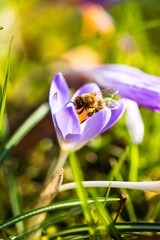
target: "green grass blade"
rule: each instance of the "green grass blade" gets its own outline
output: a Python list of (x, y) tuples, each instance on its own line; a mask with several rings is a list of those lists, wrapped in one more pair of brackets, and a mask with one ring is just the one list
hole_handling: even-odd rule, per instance
[(7, 88), (9, 75), (10, 61), (11, 51), (11, 47), (13, 39), (12, 37), (9, 47), (9, 48), (7, 60), (6, 69), (5, 68), (4, 82), (3, 84), (1, 97), (0, 102), (0, 135), (1, 137), (2, 129), (4, 114), (5, 107), (7, 92)]
[(156, 219), (159, 215), (160, 213), (160, 202), (157, 203), (159, 204), (156, 204), (155, 210), (153, 216), (152, 220), (153, 218), (153, 221), (156, 221)]
[(17, 145), (30, 130), (41, 120), (48, 114), (49, 110), (49, 104), (47, 103), (43, 103), (40, 107), (33, 112), (28, 118), (17, 130), (6, 143), (1, 153), (0, 154), (0, 165), (6, 158), (6, 157), (12, 148)]
[[(60, 213), (59, 215), (59, 212), (52, 217), (48, 219), (42, 223), (29, 230), (23, 234), (19, 235), (20, 236), (15, 237), (15, 240), (22, 239), (26, 239), (26, 237), (30, 236), (30, 239), (34, 239), (36, 238), (37, 240), (36, 232), (41, 229), (47, 230), (47, 228), (56, 224), (63, 222), (69, 218), (70, 219), (75, 216), (81, 213), (82, 211), (81, 207), (77, 207), (79, 208), (74, 208), (69, 211), (66, 212), (62, 214)], [(56, 235), (59, 236), (59, 234)]]
[[(122, 153), (119, 159), (118, 158), (118, 162), (113, 166), (112, 165), (112, 169), (109, 175), (109, 176), (113, 181), (114, 177), (117, 181), (123, 181), (123, 179), (120, 173), (120, 170), (123, 165), (124, 162), (128, 156), (130, 151), (128, 150), (130, 150), (128, 146), (127, 146), (125, 150)], [(128, 198), (125, 204), (127, 210), (131, 221), (136, 221), (136, 216), (132, 202), (130, 198)], [(125, 189), (120, 189), (121, 193), (129, 196), (129, 194), (127, 190)]]
[[(137, 220), (133, 204), (131, 198), (128, 198), (126, 202), (125, 201), (125, 206), (127, 210), (129, 217), (131, 221), (135, 221)], [(123, 181), (123, 179), (120, 173), (117, 173), (117, 175), (115, 177), (117, 181)], [(123, 194), (128, 195), (129, 197), (129, 193), (127, 189), (120, 189), (122, 195)]]
[[(116, 228), (119, 229), (120, 232), (124, 234), (131, 234), (134, 232), (136, 232), (138, 235), (138, 232), (157, 232), (160, 230), (160, 226), (156, 225), (158, 224), (148, 223), (132, 223), (128, 224), (124, 223), (116, 223)], [(56, 234), (52, 235), (49, 239), (53, 239), (59, 236), (60, 237), (69, 236), (71, 235), (86, 234), (88, 233), (89, 229), (87, 225), (82, 225), (84, 226), (77, 226), (60, 231)], [(107, 232), (106, 229), (103, 228), (104, 231), (102, 232), (97, 232), (97, 235), (100, 236), (106, 236)], [(101, 224), (100, 226), (102, 226)], [(113, 239), (115, 239), (114, 237)], [(144, 234), (143, 235), (144, 237)]]
[(111, 188), (111, 181), (110, 184), (108, 188), (107, 187), (107, 191), (105, 197), (105, 201), (103, 205), (104, 208), (107, 202), (107, 198), (108, 199)]
[[(153, 29), (158, 28), (160, 27), (160, 20), (158, 19), (154, 20), (144, 21), (140, 20), (132, 24), (128, 23), (130, 24), (121, 25), (120, 27), (117, 27), (117, 30), (115, 34), (111, 39), (106, 41), (105, 43), (116, 40), (122, 37), (125, 33), (129, 33), (131, 36), (136, 34), (139, 33), (145, 32), (145, 31)], [(146, 41), (146, 38), (145, 39)]]
[(0, 30), (4, 29), (4, 27), (2, 26), (0, 26)]
[[(52, 204), (49, 205), (44, 207), (35, 209), (20, 215), (12, 218), (0, 224), (0, 230), (4, 228), (9, 226), (18, 222), (34, 216), (45, 212), (54, 211), (58, 210), (58, 211), (70, 208), (79, 206), (81, 205), (81, 201), (74, 199), (75, 200), (60, 202)], [(87, 203), (89, 204), (93, 204), (94, 202), (94, 200), (92, 199), (87, 199)], [(109, 198), (108, 197), (107, 202), (111, 202), (114, 201), (114, 198)], [(105, 200), (104, 198), (100, 198), (96, 201), (99, 201), (104, 202)]]
[(132, 222), (130, 223), (122, 222), (124, 223), (117, 223), (115, 224), (117, 228), (118, 228), (120, 232), (160, 232), (160, 223), (146, 223), (140, 222), (136, 223)]
[(136, 182), (138, 177), (139, 160), (139, 154), (138, 145), (137, 145), (133, 143), (132, 144), (131, 148), (130, 163), (129, 179), (130, 182)]
[[(115, 223), (116, 227), (121, 233), (126, 234), (131, 234), (132, 236), (132, 233), (136, 232), (137, 235), (140, 235), (141, 232), (155, 232), (155, 233), (160, 231), (160, 224), (148, 223)], [(49, 239), (53, 239), (59, 237), (71, 236), (75, 235), (88, 234), (89, 230), (89, 226), (86, 224), (84, 225), (71, 227), (58, 232), (59, 233), (53, 234), (53, 235), (49, 237)], [(107, 232), (106, 229), (103, 228), (103, 232), (97, 231), (97, 236), (106, 236)], [(56, 222), (60, 222), (59, 220), (57, 221), (55, 217), (53, 223), (54, 225)], [(44, 224), (40, 227), (45, 226), (45, 222)], [(102, 227), (104, 226), (100, 225), (98, 226)], [(18, 237), (14, 239), (19, 239)], [(65, 216), (67, 215), (66, 213)], [(143, 236), (145, 235), (144, 233)]]
[[(116, 228), (122, 233), (124, 234), (128, 234), (140, 236), (146, 236), (146, 234), (139, 234), (142, 232), (158, 232), (160, 229), (160, 224), (152, 223), (128, 223), (125, 222), (121, 223), (115, 223)], [(59, 237), (63, 237), (73, 235), (78, 235), (87, 234), (89, 231), (88, 225), (80, 225), (82, 226), (77, 226), (65, 229), (53, 235), (48, 239), (53, 239), (59, 236)], [(99, 231), (98, 230), (96, 234), (99, 236), (106, 236), (107, 232), (102, 225), (99, 225), (99, 227), (103, 227), (103, 232)], [(136, 232), (136, 234), (132, 234), (135, 232)], [(72, 237), (75, 238), (76, 240), (76, 237)], [(79, 237), (81, 236), (76, 236)], [(71, 239), (72, 239), (72, 238), (68, 238)], [(87, 236), (89, 236), (88, 234)]]
[(83, 186), (82, 183), (83, 179), (80, 166), (77, 158), (76, 157), (75, 153), (72, 150), (69, 155), (69, 159), (73, 175), (74, 179), (77, 184), (77, 189), (76, 187), (77, 193), (77, 194), (79, 198), (82, 203), (82, 207), (84, 212), (84, 215), (90, 227), (90, 231), (89, 231), (91, 236), (94, 236), (94, 233), (93, 222), (90, 210), (88, 206), (87, 197), (87, 192)]
[(105, 227), (113, 238), (116, 240), (121, 240), (122, 238), (119, 232), (116, 228), (113, 222), (107, 209), (105, 208), (104, 207), (101, 203), (96, 200), (97, 199), (96, 197), (96, 193), (95, 189), (91, 189), (93, 190), (90, 190), (91, 196), (92, 194), (93, 199), (95, 199), (95, 203), (94, 204), (97, 212), (99, 216), (100, 221)]
[[(19, 197), (18, 195), (16, 183), (13, 171), (12, 163), (9, 160), (6, 167), (6, 176), (8, 181), (9, 195), (13, 216), (16, 216), (20, 214), (21, 212), (21, 208), (19, 203), (20, 201), (19, 202)], [(18, 222), (16, 225), (16, 227), (18, 234), (22, 233), (24, 231), (24, 227), (23, 222)]]
[(90, 235), (84, 235), (82, 236), (78, 236), (70, 238), (67, 238), (67, 240), (76, 240), (89, 239), (90, 237)]
[(129, 153), (129, 149), (128, 145), (124, 151), (123, 151), (118, 160), (114, 165), (112, 168), (112, 169), (108, 175), (107, 178), (108, 179), (112, 181), (114, 178), (120, 171), (124, 163), (124, 162), (126, 159)]
[(141, 32), (152, 29), (157, 28), (159, 28), (160, 26), (160, 20), (158, 19), (154, 19), (156, 20), (142, 21), (138, 21), (133, 24), (127, 24), (118, 28), (117, 32), (129, 32), (130, 34), (134, 34), (140, 32)]
[[(150, 239), (148, 240), (153, 239), (153, 235), (149, 234), (151, 235), (147, 234), (138, 233), (128, 232), (124, 232), (126, 233), (122, 233), (128, 235), (131, 237), (131, 236), (136, 237), (143, 237), (142, 239), (143, 240), (145, 239), (144, 237), (150, 237), (152, 238), (148, 238)], [(138, 238), (139, 240), (142, 238)], [(146, 238), (146, 240), (149, 239), (147, 238)]]
[(60, 231), (57, 233), (53, 235), (52, 235), (50, 239), (53, 239), (57, 237), (68, 236), (76, 235), (81, 234), (88, 234), (89, 230), (89, 226), (87, 225), (83, 225), (81, 226), (77, 226), (65, 229), (61, 231)]

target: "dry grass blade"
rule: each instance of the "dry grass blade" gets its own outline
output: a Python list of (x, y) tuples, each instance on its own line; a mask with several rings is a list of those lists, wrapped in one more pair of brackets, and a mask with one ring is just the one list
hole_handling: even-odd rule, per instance
[(36, 208), (37, 208), (50, 204), (50, 203), (54, 198), (57, 194), (62, 183), (63, 179), (63, 172), (64, 172), (63, 168), (58, 169), (48, 182), (41, 193), (40, 196), (38, 203), (36, 206)]
[[(35, 208), (39, 208), (44, 206), (50, 204), (51, 202), (57, 194), (62, 183), (63, 179), (63, 172), (64, 172), (63, 168), (58, 169), (48, 182), (44, 188), (41, 193), (37, 204)], [(32, 228), (32, 227), (41, 223), (46, 217), (47, 212), (42, 214), (38, 215), (30, 219), (27, 225), (28, 228)], [(30, 239), (33, 239), (38, 238), (38, 237), (41, 233), (41, 231), (39, 231), (35, 233), (33, 237), (33, 234)]]

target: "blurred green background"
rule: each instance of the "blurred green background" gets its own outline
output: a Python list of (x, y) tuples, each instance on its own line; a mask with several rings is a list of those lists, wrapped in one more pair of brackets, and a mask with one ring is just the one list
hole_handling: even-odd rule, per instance
[[(9, 43), (12, 36), (14, 37), (12, 47), (10, 73), (7, 95), (7, 107), (8, 137), (14, 132), (32, 111), (45, 101), (48, 101), (48, 95), (51, 81), (55, 74), (60, 71), (66, 75), (69, 85), (72, 90), (85, 83), (82, 79), (69, 78), (71, 69), (77, 69), (94, 64), (108, 64), (112, 63), (132, 65), (148, 73), (160, 76), (160, 4), (159, 0), (107, 2), (103, 5), (85, 4), (80, 1), (54, 0), (7, 0), (0, 0), (0, 26), (4, 27), (0, 32), (0, 88), (2, 87)], [(144, 139), (140, 146), (136, 146), (132, 143), (126, 127), (124, 117), (114, 126), (102, 136), (98, 136), (77, 153), (81, 164), (85, 180), (107, 180), (111, 170), (126, 147), (129, 146), (129, 152), (120, 170), (116, 175), (116, 180), (132, 180), (139, 181), (160, 179), (160, 131), (159, 114), (150, 110), (140, 108), (145, 127), (145, 134)], [(21, 206), (23, 212), (35, 207), (47, 170), (53, 158), (58, 156), (59, 149), (50, 113), (22, 140), (22, 141), (11, 153), (11, 158), (19, 195)], [(122, 215), (123, 220), (139, 220), (156, 221), (160, 220), (159, 213), (159, 196), (148, 192), (129, 191), (130, 200), (133, 204), (135, 213), (130, 215), (127, 208)], [(12, 216), (8, 193), (6, 174), (6, 162), (0, 167), (0, 195), (4, 197), (0, 199), (0, 222)], [(65, 164), (64, 182), (72, 180), (71, 170), (68, 163)], [(136, 170), (137, 174), (134, 178), (130, 164), (135, 158), (137, 162)], [(72, 197), (73, 193), (58, 194), (57, 201)], [(120, 190), (111, 190), (111, 194), (120, 196)], [(114, 216), (117, 209), (113, 207), (111, 211)], [(105, 194), (104, 190), (100, 190), (101, 196)]]

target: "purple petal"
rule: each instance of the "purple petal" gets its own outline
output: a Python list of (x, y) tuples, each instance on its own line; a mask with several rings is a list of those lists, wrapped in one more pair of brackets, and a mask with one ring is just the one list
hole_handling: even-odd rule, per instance
[(120, 106), (119, 107), (118, 109), (114, 110), (111, 111), (111, 117), (109, 121), (105, 127), (101, 130), (99, 134), (107, 130), (115, 124), (122, 116), (125, 110), (125, 101), (122, 99), (118, 101)]
[(56, 131), (59, 143), (62, 149), (67, 150), (74, 148), (75, 148), (75, 147), (78, 143), (80, 139), (80, 138), (79, 134), (68, 134), (66, 138), (67, 139), (64, 139), (61, 131), (59, 128), (58, 123), (57, 125), (57, 121), (54, 114), (53, 118), (54, 124)]
[(109, 65), (106, 65), (92, 69), (93, 70), (88, 70), (89, 75), (93, 77), (93, 78), (100, 86), (104, 88), (111, 87), (117, 88), (119, 91), (119, 95), (125, 98), (127, 98), (137, 102), (139, 105), (152, 109), (156, 111), (160, 111), (160, 78), (152, 75), (147, 74), (136, 68), (124, 65), (119, 65), (113, 64)]
[(79, 121), (77, 115), (73, 106), (69, 106), (71, 107), (67, 107), (63, 108), (57, 113), (53, 116), (58, 137), (61, 143), (62, 141), (66, 143), (71, 144), (74, 146), (79, 142), (81, 135), (81, 131)]
[(130, 134), (131, 138), (133, 143), (138, 144), (140, 144), (142, 142), (144, 134), (144, 126), (142, 118), (140, 112), (139, 108), (136, 102), (128, 99), (125, 99), (126, 107), (126, 125)]
[(61, 146), (64, 141), (64, 139), (61, 131), (57, 123), (57, 121), (55, 115), (55, 114), (51, 117), (53, 117), (53, 121), (56, 132), (58, 139), (58, 140), (60, 144)]
[(110, 119), (111, 115), (111, 111), (110, 109), (106, 107), (98, 112), (81, 124), (82, 136), (80, 142), (85, 143), (89, 141), (91, 139), (97, 136), (105, 126), (106, 126)]
[(50, 89), (49, 97), (49, 101), (52, 114), (57, 113), (70, 99), (69, 89), (67, 84), (66, 81), (61, 73), (58, 73), (54, 78), (52, 81)]
[(86, 84), (79, 88), (75, 93), (72, 98), (73, 101), (76, 96), (81, 96), (83, 94), (90, 93), (99, 92), (100, 90), (99, 86), (95, 83), (90, 83)]

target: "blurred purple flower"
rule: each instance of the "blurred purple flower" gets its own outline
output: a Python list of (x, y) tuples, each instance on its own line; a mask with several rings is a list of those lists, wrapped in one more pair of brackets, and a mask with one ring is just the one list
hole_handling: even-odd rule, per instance
[(130, 66), (124, 65), (114, 64), (111, 64), (107, 65), (103, 65), (99, 67), (95, 67), (91, 69), (86, 70), (85, 68), (84, 73), (88, 73), (89, 77), (92, 77), (100, 86), (104, 88), (111, 87), (116, 87), (119, 91), (119, 93), (118, 93), (121, 97), (130, 99), (138, 103), (140, 106), (152, 109), (153, 110), (160, 112), (160, 78), (153, 75), (151, 75), (147, 74), (136, 68)]
[(123, 100), (119, 100), (120, 107), (113, 111), (106, 107), (89, 118), (80, 124), (74, 105), (74, 104), (69, 101), (74, 101), (75, 96), (80, 96), (83, 94), (96, 92), (100, 90), (97, 84), (93, 83), (86, 84), (77, 90), (71, 100), (70, 98), (69, 89), (65, 79), (61, 73), (58, 73), (54, 78), (51, 84), (49, 96), (49, 101), (53, 120), (59, 142), (61, 147), (64, 151), (68, 151), (69, 149), (73, 149), (77, 150), (87, 143), (87, 142), (101, 133), (105, 131), (109, 128), (115, 123), (117, 122), (122, 115), (125, 109), (124, 102)]

